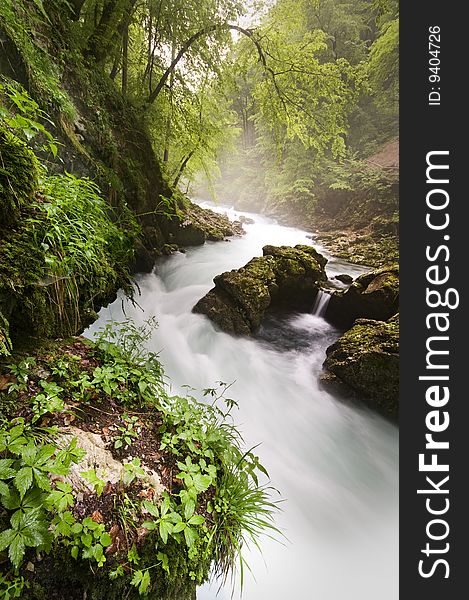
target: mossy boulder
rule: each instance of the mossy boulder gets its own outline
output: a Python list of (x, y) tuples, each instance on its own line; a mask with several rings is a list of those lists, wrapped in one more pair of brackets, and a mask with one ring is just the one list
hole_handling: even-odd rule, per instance
[(327, 357), (324, 363), (325, 369), (334, 375), (354, 390), (372, 401), (373, 405), (388, 415), (395, 417), (398, 413), (399, 387), (399, 315), (396, 315), (386, 322), (368, 319), (358, 319), (352, 328), (344, 333), (338, 340), (327, 349)]
[(359, 276), (345, 292), (339, 291), (333, 293), (326, 313), (326, 319), (342, 327), (351, 327), (354, 321), (359, 318), (363, 318), (379, 320), (386, 320), (398, 312), (399, 300), (399, 268), (396, 263)]
[(241, 235), (245, 233), (240, 222), (231, 222), (227, 216), (201, 207), (191, 202), (187, 199), (185, 199), (178, 212), (176, 217), (166, 220), (162, 228), (169, 242), (182, 246), (190, 246), (201, 245), (208, 241), (221, 241), (228, 237), (235, 235)]
[(38, 162), (34, 154), (25, 144), (5, 130), (0, 128), (0, 227), (10, 227), (16, 223), (20, 215), (21, 208), (29, 204), (33, 198), (38, 188)]
[(327, 260), (312, 247), (299, 245), (293, 248), (285, 246), (280, 247), (268, 246), (263, 247), (263, 256), (254, 258), (242, 268), (221, 274), (214, 278), (215, 287), (194, 306), (193, 312), (205, 314), (219, 327), (226, 332), (242, 335), (250, 335), (258, 329), (267, 310), (279, 307), (288, 310), (307, 310), (311, 308), (319, 288), (327, 279), (324, 269)]

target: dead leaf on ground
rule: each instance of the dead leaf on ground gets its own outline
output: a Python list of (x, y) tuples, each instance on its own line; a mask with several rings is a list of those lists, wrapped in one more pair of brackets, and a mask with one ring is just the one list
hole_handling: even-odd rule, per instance
[(99, 510), (96, 510), (92, 513), (91, 518), (92, 520), (97, 523), (101, 524), (105, 521), (104, 520), (103, 516)]

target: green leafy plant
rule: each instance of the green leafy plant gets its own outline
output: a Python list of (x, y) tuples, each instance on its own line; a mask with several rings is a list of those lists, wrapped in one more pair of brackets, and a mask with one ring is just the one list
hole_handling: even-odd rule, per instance
[(19, 420), (12, 428), (0, 430), (0, 452), (5, 458), (0, 459), (0, 504), (7, 513), (10, 525), (0, 533), (0, 551), (8, 549), (8, 555), (11, 563), (16, 570), (20, 567), (27, 547), (50, 550), (52, 537), (49, 527), (54, 514), (60, 513), (74, 502), (70, 495), (71, 487), (59, 482), (53, 490), (50, 475), (67, 476), (71, 462), (78, 462), (84, 454), (76, 449), (76, 440), (60, 451), (54, 444), (37, 441), (26, 428), (23, 420)]
[(9, 384), (8, 389), (10, 393), (16, 391), (22, 391), (26, 389), (29, 380), (30, 374), (31, 369), (36, 365), (36, 361), (34, 357), (27, 357), (19, 362), (8, 366), (9, 372), (16, 377), (16, 381)]
[(14, 598), (22, 598), (24, 591), (30, 587), (28, 582), (22, 577), (18, 576), (5, 576), (0, 573), (0, 597), (4, 600), (10, 600)]
[(96, 522), (88, 516), (80, 523), (78, 522), (71, 526), (71, 530), (73, 537), (71, 541), (71, 556), (76, 559), (80, 556), (84, 559), (89, 559), (95, 561), (98, 565), (98, 567), (102, 567), (106, 561), (104, 553), (104, 549), (112, 544), (112, 538), (105, 530), (104, 524)]
[(41, 379), (40, 384), (44, 391), (44, 393), (35, 396), (32, 403), (33, 417), (32, 422), (34, 423), (39, 420), (45, 414), (50, 413), (61, 412), (64, 408), (64, 402), (59, 395), (63, 392), (63, 388), (52, 382), (48, 382)]
[(106, 482), (98, 476), (95, 469), (91, 469), (89, 470), (80, 472), (80, 475), (92, 485), (94, 490), (98, 497), (101, 496), (106, 485)]
[(136, 416), (131, 416), (124, 414), (121, 418), (123, 425), (118, 426), (118, 431), (119, 433), (114, 436), (114, 442), (113, 444), (115, 449), (123, 449), (125, 450), (131, 446), (134, 440), (138, 438), (139, 434), (139, 418)]
[[(55, 159), (57, 154), (58, 142), (48, 130), (41, 120), (51, 125), (54, 125), (45, 112), (40, 109), (38, 105), (20, 85), (3, 77), (0, 77), (0, 101), (3, 95), (9, 100), (10, 110), (0, 103), (0, 122), (10, 130), (27, 142), (32, 144), (35, 149), (44, 150), (49, 151)], [(35, 143), (37, 139), (39, 143)]]
[(124, 463), (124, 468), (123, 483), (127, 486), (131, 484), (135, 480), (139, 478), (144, 478), (146, 474), (144, 469), (141, 467), (141, 463), (140, 458), (134, 457), (130, 462)]
[(144, 570), (136, 570), (133, 575), (132, 580), (131, 578), (130, 584), (138, 589), (139, 595), (143, 596), (147, 594), (150, 588), (151, 582), (150, 574), (148, 569)]

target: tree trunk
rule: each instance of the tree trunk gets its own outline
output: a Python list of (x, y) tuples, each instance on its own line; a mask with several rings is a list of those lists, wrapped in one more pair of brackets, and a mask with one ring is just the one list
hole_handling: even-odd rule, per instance
[[(173, 104), (173, 98), (174, 76), (174, 70), (170, 74), (169, 89), (169, 110), (166, 123), (165, 142), (163, 161), (164, 163), (168, 163), (169, 159), (169, 149), (171, 133), (171, 127)], [(173, 42), (172, 49), (172, 61), (174, 61), (176, 53), (176, 48)]]
[(253, 30), (243, 28), (239, 26), (227, 23), (208, 26), (192, 35), (181, 47), (177, 54), (172, 61), (170, 65), (163, 74), (155, 88), (149, 96), (147, 103), (152, 105), (165, 85), (167, 80), (174, 71), (179, 62), (185, 54), (196, 41), (202, 37), (221, 29), (235, 30), (250, 38), (257, 50), (260, 61), (265, 69), (273, 77), (275, 87), (277, 87), (274, 75), (272, 69), (268, 68), (264, 52), (259, 41), (255, 36)]
[(128, 84), (128, 57), (129, 35), (129, 23), (127, 19), (123, 26), (122, 45), (122, 94), (126, 95)]
[(189, 161), (192, 157), (196, 151), (195, 147), (184, 159), (181, 164), (173, 183), (173, 188), (176, 188), (183, 173)]

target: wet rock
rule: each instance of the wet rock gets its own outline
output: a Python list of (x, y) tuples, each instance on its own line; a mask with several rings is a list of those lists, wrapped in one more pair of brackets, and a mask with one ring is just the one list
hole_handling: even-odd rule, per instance
[(194, 306), (193, 311), (207, 316), (224, 331), (242, 335), (249, 335), (258, 329), (267, 310), (278, 306), (291, 311), (311, 309), (319, 288), (327, 279), (324, 269), (327, 260), (312, 247), (299, 245), (295, 247), (265, 246), (263, 250), (264, 257), (255, 257), (240, 269), (224, 273), (214, 278), (215, 287)]
[(347, 274), (341, 274), (337, 275), (333, 278), (345, 284), (351, 284), (353, 281), (353, 277)]
[(255, 223), (254, 219), (251, 218), (244, 215), (241, 215), (239, 218), (239, 222), (242, 224), (246, 224), (246, 225)]
[(379, 320), (386, 320), (398, 312), (399, 296), (399, 265), (390, 265), (359, 276), (345, 292), (335, 292), (332, 296), (325, 316), (327, 320), (342, 327), (351, 327), (357, 318), (365, 318)]
[(192, 203), (188, 202), (180, 219), (176, 219), (168, 220), (164, 227), (164, 233), (166, 233), (170, 243), (176, 244), (179, 246), (188, 246), (201, 245), (206, 241), (220, 241), (230, 236), (241, 235), (245, 233), (240, 222), (231, 222), (226, 215), (219, 214)]
[(376, 408), (389, 415), (395, 417), (398, 413), (399, 389), (399, 315), (396, 315), (386, 322), (368, 319), (358, 319), (352, 328), (346, 332), (333, 344), (326, 351), (327, 357), (324, 363), (324, 368), (355, 391), (369, 399)]

